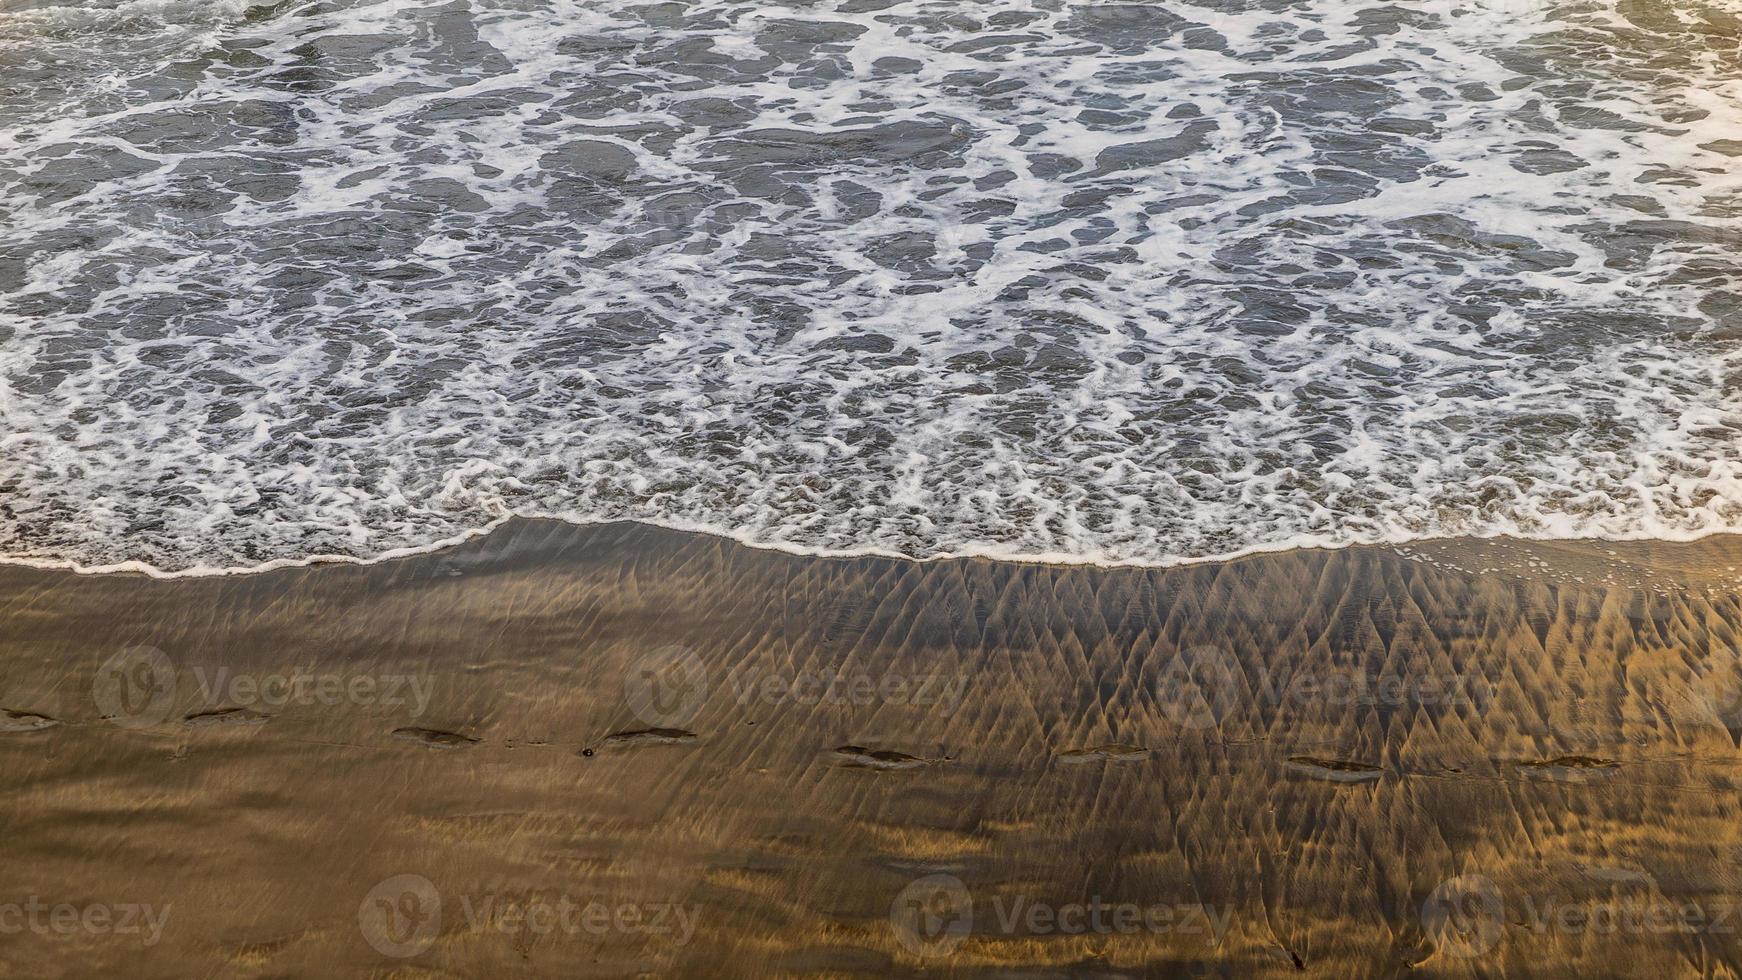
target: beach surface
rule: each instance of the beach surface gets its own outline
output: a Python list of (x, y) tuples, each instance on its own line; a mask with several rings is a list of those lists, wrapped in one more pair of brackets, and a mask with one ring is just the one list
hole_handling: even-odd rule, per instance
[(1742, 969), (1742, 770), (1736, 538), (1681, 544), (1466, 541), (1277, 554), (1165, 569), (802, 557), (659, 528), (515, 520), (463, 546), (404, 560), (173, 580), (0, 567), (0, 822), (0, 972), (15, 976), (904, 976), (1480, 976), (1581, 975), (1732, 976)]

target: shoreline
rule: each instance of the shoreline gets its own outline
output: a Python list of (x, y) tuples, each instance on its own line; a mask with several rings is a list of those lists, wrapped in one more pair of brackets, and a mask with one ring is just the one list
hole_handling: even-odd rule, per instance
[[(19, 817), (6, 846), (12, 884), (0, 901), (107, 909), (140, 904), (160, 915), (161, 939), (24, 930), (0, 954), (10, 972), (129, 970), (133, 975), (559, 971), (589, 975), (953, 975), (1047, 968), (1070, 975), (1179, 970), (1246, 975), (1394, 973), (1407, 964), (1430, 975), (1678, 969), (1700, 957), (1742, 967), (1742, 943), (1716, 928), (1604, 944), (1588, 931), (1528, 919), (1546, 908), (1742, 908), (1742, 849), (1734, 787), (1742, 784), (1742, 602), (1716, 565), (1742, 556), (1738, 542), (1620, 547), (1452, 543), (1411, 560), (1386, 547), (1288, 553), (1168, 569), (804, 558), (651, 527), (522, 521), (447, 551), (390, 562), (172, 580), (0, 568), (0, 754)], [(1423, 910), (1471, 903), (1506, 910), (1468, 935)], [(904, 912), (964, 898), (968, 912), (934, 933)]]
[(580, 529), (622, 526), (637, 526), (716, 539), (751, 549), (802, 558), (840, 560), (879, 559), (920, 564), (977, 561), (1017, 565), (1110, 570), (1162, 570), (1228, 563), (1259, 556), (1372, 548), (1394, 549), (1400, 553), (1481, 543), (1515, 544), (1524, 546), (1689, 545), (1715, 540), (1742, 542), (1742, 529), (1703, 530), (1680, 535), (1646, 534), (1621, 537), (1585, 536), (1571, 537), (1522, 535), (1515, 532), (1336, 541), (1313, 538), (1253, 546), (1223, 554), (1155, 560), (1128, 559), (1114, 560), (1061, 553), (1017, 555), (988, 551), (947, 553), (918, 557), (884, 549), (818, 549), (785, 543), (749, 540), (733, 533), (673, 522), (638, 519), (586, 520), (510, 513), (480, 526), (428, 544), (388, 550), (369, 557), (327, 554), (269, 560), (258, 565), (235, 567), (196, 566), (168, 570), (137, 560), (92, 566), (69, 560), (0, 555), (0, 568), (14, 567), (91, 576), (132, 576), (168, 580), (253, 576), (282, 570), (338, 566), (370, 566), (432, 555), (455, 549), (515, 523), (554, 524)]

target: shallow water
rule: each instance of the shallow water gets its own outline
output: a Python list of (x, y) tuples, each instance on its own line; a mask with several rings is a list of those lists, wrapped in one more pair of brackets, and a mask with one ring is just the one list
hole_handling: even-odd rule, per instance
[[(405, 561), (171, 581), (0, 567), (0, 789), (7, 801), (5, 976), (950, 977), (1668, 977), (1733, 975), (1742, 969), (1742, 857), (1737, 766), (1742, 727), (1742, 593), (1711, 571), (1742, 560), (1742, 540), (1723, 535), (1692, 544), (1462, 543), (1431, 565), (1379, 548), (1308, 551), (1166, 570), (796, 557), (642, 526), (513, 521), (483, 540)], [(1009, 913), (1013, 903), (1058, 908), (1084, 903), (1211, 912), (1218, 928), (1061, 928)], [(564, 901), (684, 908), (694, 931), (581, 927), (510, 914), (517, 905)], [(49, 906), (153, 908), (161, 933), (22, 928), (19, 905), (33, 899)], [(957, 932), (920, 929), (909, 899), (942, 882), (959, 895)]]
[(649, 521), (798, 549), (1165, 563), (1263, 548), (1473, 534), (1679, 538), (1742, 527), (1742, 467), (1734, 460), (1742, 154), (1742, 27), (1727, 6), (1694, 2), (1277, 3), (831, 2), (813, 4), (553, 2), (211, 4), (156, 0), (65, 5), (0, 0), (0, 551), (16, 559), (215, 570), (318, 555), (370, 556), (453, 538), (508, 514)]

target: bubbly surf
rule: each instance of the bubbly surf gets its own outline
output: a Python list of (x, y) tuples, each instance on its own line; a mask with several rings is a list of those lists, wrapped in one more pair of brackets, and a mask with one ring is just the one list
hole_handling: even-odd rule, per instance
[(1683, 538), (1741, 529), (1742, 21), (1717, 3), (1667, 2), (1128, 3), (839, 0), (805, 5), (548, 0), (0, 3), (0, 557), (41, 564), (202, 574), (321, 559), (376, 559), (464, 539), (513, 514), (583, 521), (637, 520), (810, 553), (1166, 564), (1283, 548), (1468, 536)]

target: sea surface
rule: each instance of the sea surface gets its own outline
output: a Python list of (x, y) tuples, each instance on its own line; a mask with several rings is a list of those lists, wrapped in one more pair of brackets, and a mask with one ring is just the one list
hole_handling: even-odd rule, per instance
[(374, 558), (458, 539), (514, 514), (587, 522), (633, 519), (800, 551), (1164, 564), (1270, 549), (1471, 535), (1684, 539), (1742, 527), (1742, 6), (1732, 0), (1355, 0), (1098, 3), (1061, 0), (726, 2), (104, 0), (74, 3), (0, 0), (0, 558), (38, 563), (199, 573), (326, 556)]

